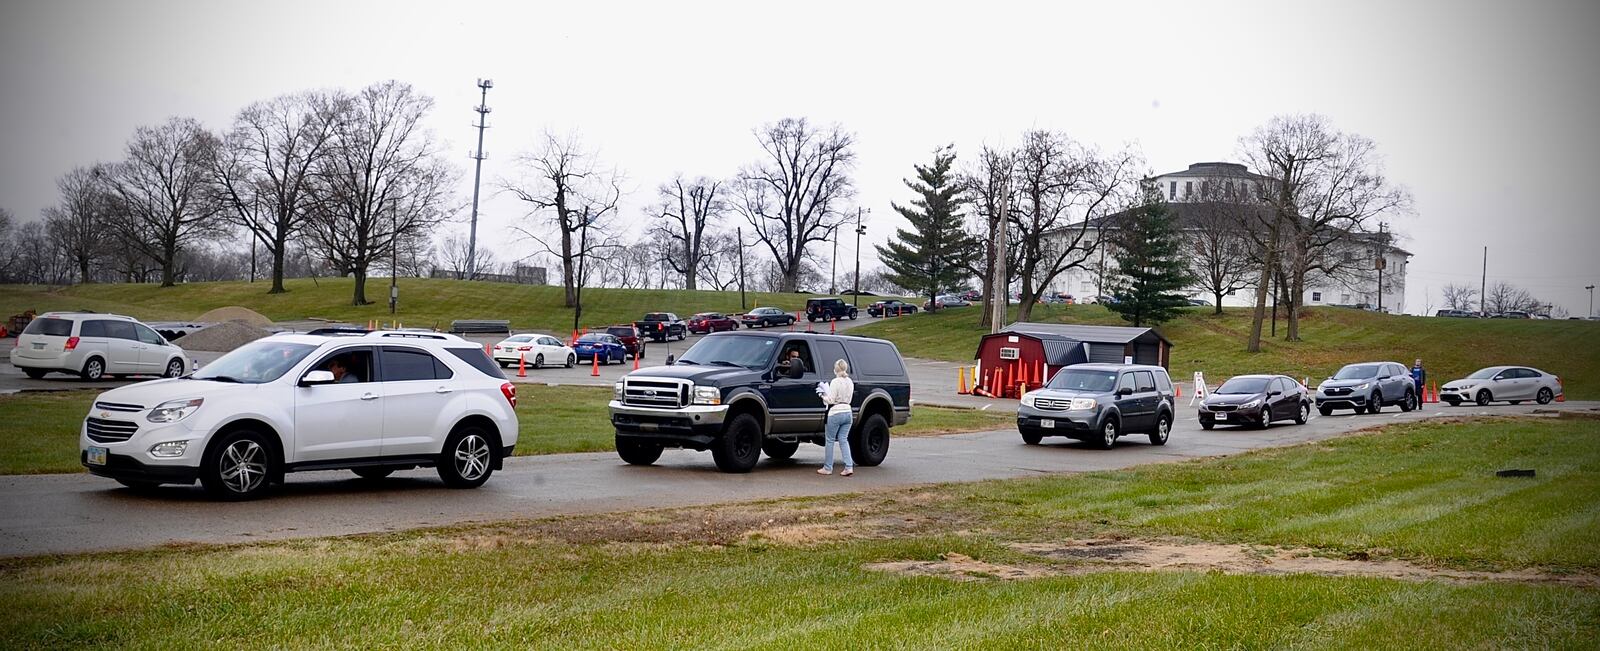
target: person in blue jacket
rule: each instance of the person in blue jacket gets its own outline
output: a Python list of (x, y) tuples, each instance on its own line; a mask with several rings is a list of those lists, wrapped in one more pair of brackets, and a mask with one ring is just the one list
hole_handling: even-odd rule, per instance
[(1423, 395), (1423, 389), (1425, 382), (1426, 373), (1421, 359), (1418, 358), (1411, 369), (1411, 373), (1415, 386), (1416, 391), (1415, 395), (1420, 399)]

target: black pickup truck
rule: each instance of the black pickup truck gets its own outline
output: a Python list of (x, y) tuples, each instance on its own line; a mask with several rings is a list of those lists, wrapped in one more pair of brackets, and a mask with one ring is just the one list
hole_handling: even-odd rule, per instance
[[(891, 427), (905, 424), (911, 416), (909, 377), (897, 348), (887, 341), (862, 337), (805, 333), (727, 332), (706, 335), (669, 365), (634, 371), (615, 384), (609, 410), (619, 456), (630, 465), (654, 464), (666, 447), (711, 451), (717, 467), (724, 472), (746, 473), (755, 467), (762, 452), (774, 460), (790, 459), (803, 442), (823, 445), (826, 409), (814, 388), (818, 382), (832, 379), (835, 360), (846, 359), (855, 388), (852, 403), (855, 420), (849, 441), (855, 462), (862, 466), (879, 466), (888, 452)], [(777, 363), (797, 350), (805, 368), (796, 378), (780, 371)]]
[(641, 321), (634, 322), (634, 326), (638, 329), (641, 335), (655, 341), (666, 341), (672, 339), (682, 340), (686, 338), (688, 333), (687, 324), (674, 313), (647, 313)]

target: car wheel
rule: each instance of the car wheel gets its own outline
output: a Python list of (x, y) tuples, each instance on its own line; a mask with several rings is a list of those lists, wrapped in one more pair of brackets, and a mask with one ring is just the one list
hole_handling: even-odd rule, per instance
[(353, 468), (352, 471), (359, 477), (366, 480), (380, 480), (385, 478), (392, 474), (396, 469), (392, 467), (376, 466), (363, 467)]
[(1549, 404), (1554, 399), (1553, 392), (1547, 388), (1541, 388), (1538, 393), (1536, 399), (1537, 403), (1542, 405)]
[(645, 466), (653, 464), (661, 455), (664, 448), (660, 445), (634, 441), (618, 438), (615, 443), (616, 450), (620, 458), (628, 464)]
[(1369, 397), (1366, 408), (1368, 413), (1375, 414), (1381, 412), (1383, 405), (1381, 395), (1374, 395)]
[(1099, 431), (1099, 437), (1094, 443), (1101, 449), (1111, 449), (1114, 445), (1116, 439), (1119, 434), (1119, 424), (1116, 417), (1112, 416), (1105, 419)]
[(168, 363), (163, 377), (168, 378), (173, 378), (180, 377), (183, 373), (185, 366), (183, 360), (175, 358)]
[(753, 415), (741, 414), (732, 420), (719, 439), (712, 447), (713, 459), (718, 469), (726, 473), (745, 473), (753, 469), (759, 459), (763, 435), (761, 425)]
[(47, 373), (47, 371), (39, 369), (30, 369), (23, 369), (26, 376), (31, 379), (42, 379)]
[(1480, 390), (1476, 396), (1476, 404), (1480, 406), (1488, 406), (1493, 399), (1490, 391), (1486, 389)]
[(1304, 425), (1308, 422), (1310, 415), (1310, 408), (1309, 404), (1302, 403), (1300, 406), (1295, 419), (1296, 424)]
[(1319, 406), (1318, 409), (1319, 414), (1323, 416), (1330, 416), (1334, 410), (1331, 407)]
[(853, 460), (860, 466), (872, 467), (877, 466), (885, 459), (890, 445), (890, 429), (888, 423), (881, 414), (872, 414), (864, 419), (859, 427), (850, 435), (849, 443)]
[(460, 427), (447, 438), (443, 450), (437, 463), (437, 472), (446, 485), (453, 488), (475, 488), (485, 483), (492, 474), (496, 451), (487, 432), (474, 424)]
[(1043, 437), (1042, 433), (1026, 431), (1022, 431), (1021, 434), (1023, 440), (1026, 445), (1039, 445), (1042, 441)]
[(573, 368), (576, 363), (576, 358), (575, 354), (569, 354), (566, 361), (565, 366), (567, 368)]
[(533, 368), (538, 369), (543, 368), (544, 364), (544, 359), (542, 353), (538, 354), (537, 353), (533, 363)]
[(772, 439), (763, 442), (762, 447), (763, 452), (771, 459), (777, 461), (790, 460), (797, 451), (799, 447), (799, 441), (788, 441), (788, 442)]
[(265, 435), (249, 430), (239, 430), (218, 439), (203, 456), (200, 472), (200, 480), (206, 491), (215, 498), (232, 501), (259, 498), (268, 490), (271, 478), (277, 475), (276, 463)]
[(1272, 420), (1272, 416), (1270, 411), (1270, 407), (1264, 407), (1261, 417), (1260, 422), (1254, 426), (1258, 429), (1267, 429), (1271, 427)]
[(90, 381), (96, 381), (100, 380), (104, 377), (105, 371), (104, 361), (98, 357), (90, 357), (85, 363), (83, 368), (79, 374), (82, 379)]
[(1169, 439), (1172, 420), (1172, 416), (1167, 414), (1162, 414), (1158, 419), (1156, 430), (1149, 434), (1150, 441), (1152, 445), (1159, 446), (1165, 445)]

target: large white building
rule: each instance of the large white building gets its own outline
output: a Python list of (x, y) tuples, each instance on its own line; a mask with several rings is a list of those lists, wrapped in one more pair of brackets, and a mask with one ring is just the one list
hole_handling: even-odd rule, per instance
[[(1385, 311), (1404, 313), (1406, 271), (1411, 254), (1395, 246), (1392, 235), (1386, 234), (1359, 234), (1326, 254), (1339, 257), (1340, 272), (1332, 275), (1315, 273), (1308, 279), (1302, 305), (1351, 305), (1382, 306)], [(1204, 162), (1191, 165), (1186, 170), (1159, 175), (1148, 179), (1177, 214), (1179, 223), (1188, 232), (1198, 228), (1196, 215), (1207, 205), (1247, 205), (1254, 201), (1253, 188), (1272, 183), (1273, 179), (1249, 171), (1244, 165), (1224, 162)], [(1051, 283), (1047, 290), (1077, 298), (1106, 294), (1101, 261), (1108, 272), (1115, 272), (1115, 263), (1108, 247), (1101, 247), (1085, 267), (1064, 272)], [(1223, 306), (1253, 306), (1255, 297), (1253, 273), (1246, 286), (1224, 295)], [(1211, 302), (1216, 298), (1198, 284), (1190, 289), (1189, 296)], [(1098, 241), (1102, 233), (1091, 223), (1084, 241)], [(1380, 302), (1380, 266), (1382, 266)]]

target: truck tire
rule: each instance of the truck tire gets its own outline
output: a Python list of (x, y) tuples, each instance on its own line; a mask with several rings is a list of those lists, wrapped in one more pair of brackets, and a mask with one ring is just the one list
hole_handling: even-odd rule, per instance
[(873, 467), (880, 465), (886, 457), (890, 443), (890, 432), (888, 422), (879, 414), (873, 414), (866, 417), (861, 424), (849, 437), (852, 457), (857, 466)]
[(733, 419), (725, 429), (722, 435), (712, 446), (713, 459), (718, 469), (726, 473), (747, 473), (754, 468), (760, 457), (764, 435), (761, 425), (752, 414), (741, 414)]
[(661, 456), (663, 449), (661, 445), (632, 441), (618, 437), (615, 442), (616, 451), (621, 459), (628, 464), (646, 466), (653, 464)]
[(772, 460), (781, 461), (790, 459), (797, 451), (799, 447), (799, 441), (784, 441), (773, 439), (768, 439), (762, 445), (763, 452)]

